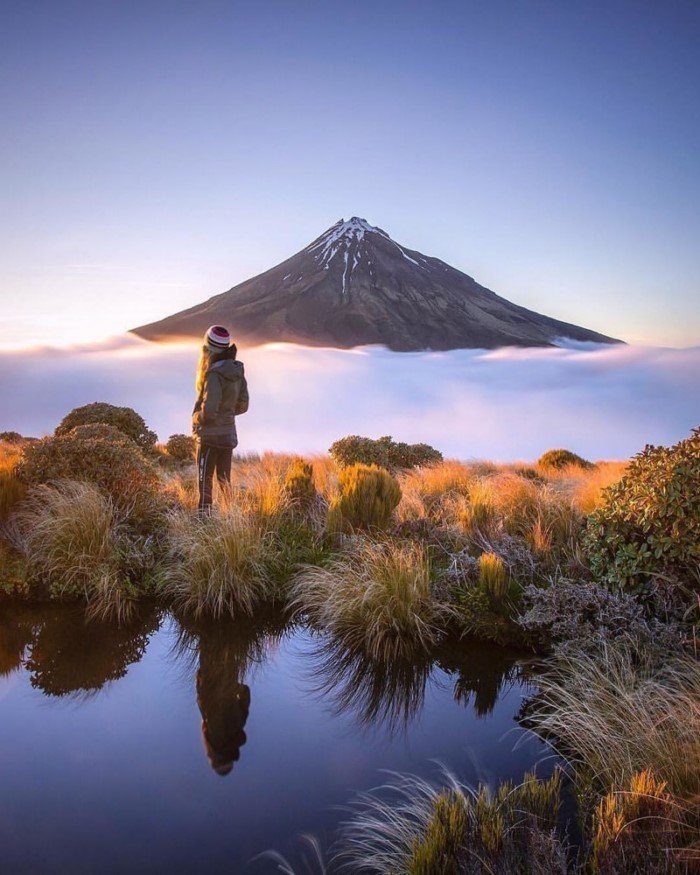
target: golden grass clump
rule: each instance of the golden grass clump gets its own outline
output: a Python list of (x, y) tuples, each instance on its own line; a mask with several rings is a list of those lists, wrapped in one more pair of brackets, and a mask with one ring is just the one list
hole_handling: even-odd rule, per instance
[(474, 477), (468, 466), (461, 462), (449, 460), (438, 464), (406, 472), (400, 476), (402, 499), (397, 511), (400, 522), (428, 516), (437, 522), (446, 522), (450, 520), (454, 506), (467, 496)]
[(479, 585), (493, 603), (500, 606), (507, 596), (509, 585), (508, 574), (501, 558), (492, 552), (482, 553), (479, 559)]
[(6, 520), (10, 514), (20, 503), (26, 495), (26, 486), (14, 475), (14, 469), (21, 457), (21, 445), (5, 442), (0, 442), (0, 523)]
[(47, 585), (51, 596), (58, 599), (81, 597), (86, 600), (91, 614), (102, 617), (114, 617), (121, 622), (130, 617), (134, 607), (134, 591), (123, 572), (122, 559), (125, 549), (124, 535), (121, 523), (111, 499), (90, 483), (63, 481), (53, 485), (41, 485), (32, 490), (17, 516), (24, 552), (27, 558), (29, 577), (34, 583)]
[(313, 505), (317, 494), (313, 476), (313, 465), (298, 456), (292, 462), (286, 472), (283, 487), (285, 492), (288, 497), (293, 509), (303, 513), (308, 512)]
[(340, 493), (330, 504), (328, 516), (328, 529), (333, 532), (350, 532), (354, 530), (380, 530), (386, 528), (401, 498), (401, 491), (397, 480), (385, 470), (375, 466), (356, 464), (342, 469), (339, 476)]
[(352, 545), (351, 551), (332, 560), (323, 567), (308, 566), (296, 575), (291, 592), (291, 603), (298, 612), (306, 614), (314, 624), (329, 632), (349, 650), (361, 650), (377, 660), (390, 660), (407, 657), (431, 649), (442, 635), (445, 619), (444, 610), (433, 600), (431, 586), (431, 562), (426, 548), (416, 543), (362, 541)]
[(588, 515), (601, 505), (604, 495), (604, 490), (618, 482), (623, 477), (628, 464), (627, 462), (603, 462), (597, 464), (595, 468), (587, 471), (577, 470), (574, 475), (568, 477), (573, 502), (576, 508), (583, 514)]
[(623, 790), (612, 790), (599, 800), (593, 816), (592, 856), (594, 871), (603, 875), (634, 875), (638, 872), (650, 871), (681, 872), (683, 868), (674, 866), (674, 858), (683, 842), (684, 824), (682, 820), (684, 813), (668, 792), (666, 783), (657, 779), (649, 768), (633, 775), (628, 785)]
[(223, 510), (216, 509), (208, 516), (201, 518), (184, 511), (173, 512), (169, 518), (168, 541), (168, 555), (170, 566), (164, 574), (163, 591), (182, 610), (196, 616), (253, 616), (259, 606), (274, 599), (276, 594), (274, 566), (280, 555), (280, 549), (273, 530), (262, 520), (248, 514), (232, 504)]
[(664, 782), (675, 797), (682, 800), (700, 796), (700, 662), (689, 656), (672, 658), (659, 670), (646, 665), (639, 655), (625, 648), (607, 648), (602, 656), (578, 655), (569, 657), (542, 680), (538, 707), (532, 718), (539, 733), (557, 742), (563, 752), (607, 788), (628, 786), (637, 773), (650, 769), (658, 781)]

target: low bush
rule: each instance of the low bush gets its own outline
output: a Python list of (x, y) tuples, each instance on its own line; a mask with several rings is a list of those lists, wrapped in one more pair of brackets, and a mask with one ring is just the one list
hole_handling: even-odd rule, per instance
[(572, 451), (565, 449), (552, 449), (547, 451), (537, 460), (537, 464), (540, 468), (545, 469), (551, 468), (556, 469), (563, 469), (569, 467), (578, 467), (584, 469), (590, 469), (594, 467), (592, 463), (584, 459)]
[(77, 426), (99, 423), (113, 426), (133, 440), (142, 450), (151, 450), (155, 445), (157, 438), (156, 434), (148, 428), (143, 418), (131, 408), (115, 406), (104, 402), (95, 402), (74, 409), (68, 414), (64, 418), (55, 430), (55, 436), (66, 435)]
[(0, 434), (0, 442), (4, 442), (10, 444), (21, 444), (26, 440), (19, 432), (13, 431), (2, 431)]
[(401, 498), (401, 491), (397, 480), (386, 471), (376, 466), (357, 464), (343, 469), (339, 477), (340, 494), (332, 501), (329, 508), (328, 523), (329, 530), (333, 532), (349, 532), (353, 530), (378, 530), (386, 528)]
[(594, 575), (612, 587), (636, 588), (654, 577), (700, 582), (700, 429), (695, 429), (690, 437), (669, 448), (649, 446), (633, 458), (621, 480), (606, 490), (603, 502), (589, 518), (584, 543)]
[(665, 622), (658, 618), (647, 616), (643, 607), (629, 594), (617, 594), (596, 583), (556, 578), (546, 587), (530, 585), (523, 590), (522, 612), (518, 620), (521, 627), (535, 636), (542, 647), (554, 650), (558, 655), (602, 652), (612, 642), (621, 641), (664, 659), (671, 652), (680, 651), (684, 632), (678, 624)]
[(91, 484), (64, 481), (53, 486), (43, 485), (32, 490), (18, 515), (18, 523), (27, 564), (29, 581), (36, 586), (47, 589), (50, 596), (57, 599), (84, 598), (92, 614), (115, 618), (120, 622), (130, 618), (138, 591), (129, 579), (127, 558), (135, 549), (128, 539), (112, 500)]
[(116, 443), (100, 438), (83, 438), (73, 433), (51, 437), (26, 446), (17, 470), (19, 478), (29, 485), (36, 485), (64, 479), (94, 483), (109, 497), (119, 511), (128, 516), (130, 522), (137, 528), (150, 528), (156, 523), (163, 508), (163, 497), (160, 493), (160, 480), (156, 469), (135, 445), (128, 443)]
[(281, 557), (281, 548), (275, 533), (260, 520), (243, 513), (239, 507), (232, 505), (223, 510), (214, 510), (208, 517), (200, 518), (183, 511), (173, 512), (169, 518), (168, 549), (169, 566), (164, 575), (161, 591), (174, 602), (178, 608), (195, 616), (252, 616), (260, 606), (279, 597), (276, 566)]
[(165, 449), (168, 455), (176, 461), (184, 463), (194, 461), (196, 450), (196, 442), (193, 437), (183, 434), (174, 434), (169, 437), (165, 445)]
[(390, 435), (374, 439), (353, 435), (341, 439), (333, 443), (328, 451), (339, 466), (345, 467), (357, 464), (374, 465), (391, 470), (409, 469), (442, 462), (442, 454), (425, 443), (409, 444), (401, 442), (394, 442)]
[(431, 563), (427, 549), (415, 543), (358, 541), (346, 553), (330, 561), (323, 567), (305, 567), (295, 578), (291, 593), (291, 603), (297, 611), (306, 614), (314, 624), (329, 632), (349, 650), (361, 650), (373, 658), (390, 660), (429, 650), (443, 633), (447, 612), (433, 599)]
[(97, 439), (122, 446), (133, 446), (134, 441), (122, 431), (114, 426), (97, 422), (88, 424), (76, 426), (67, 433), (76, 439), (87, 440)]

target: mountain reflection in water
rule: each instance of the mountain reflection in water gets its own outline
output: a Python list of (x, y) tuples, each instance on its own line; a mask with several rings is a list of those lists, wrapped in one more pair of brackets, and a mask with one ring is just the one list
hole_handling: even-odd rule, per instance
[(129, 625), (86, 621), (83, 610), (69, 605), (0, 605), (0, 871), (70, 872), (179, 871), (277, 872), (263, 860), (249, 861), (272, 847), (298, 862), (298, 834), (315, 833), (325, 849), (331, 846), (348, 801), (384, 780), (383, 769), (432, 777), (437, 759), (464, 780), (517, 780), (547, 754), (544, 745), (519, 728), (516, 718), (524, 698), (530, 694), (528, 660), (501, 648), (467, 641), (448, 642), (429, 658), (387, 665), (345, 650), (334, 640), (276, 615), (252, 621), (193, 621), (145, 603)]

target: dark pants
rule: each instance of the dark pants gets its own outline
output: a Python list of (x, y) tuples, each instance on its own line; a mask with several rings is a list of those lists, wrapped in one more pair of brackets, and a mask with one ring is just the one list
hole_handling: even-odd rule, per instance
[(199, 511), (208, 510), (212, 504), (213, 482), (215, 472), (220, 487), (227, 486), (230, 482), (231, 475), (232, 449), (209, 446), (205, 444), (199, 444), (197, 455), (199, 498)]

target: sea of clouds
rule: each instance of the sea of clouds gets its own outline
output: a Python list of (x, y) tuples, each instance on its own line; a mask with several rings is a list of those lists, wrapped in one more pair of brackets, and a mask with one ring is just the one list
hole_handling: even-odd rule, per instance
[[(700, 422), (700, 347), (681, 349), (581, 344), (539, 349), (462, 350), (421, 353), (394, 353), (380, 347), (351, 350), (315, 349), (285, 344), (274, 344), (241, 351), (239, 357), (245, 362), (251, 397), (250, 412), (239, 419), (239, 451), (322, 452), (337, 438), (348, 434), (391, 435), (400, 440), (431, 443), (453, 458), (533, 459), (550, 447), (564, 446), (593, 459), (627, 457), (649, 443), (674, 443)], [(189, 417), (194, 399), (193, 379), (198, 355), (197, 344), (152, 344), (127, 336), (92, 345), (69, 348), (41, 348), (0, 352), (0, 430), (16, 430), (29, 435), (49, 434), (67, 411), (78, 405), (98, 400), (136, 408), (163, 440), (175, 432), (189, 433)]]

